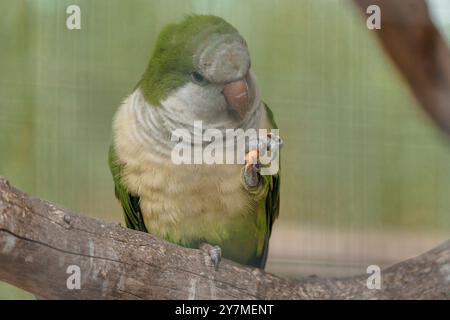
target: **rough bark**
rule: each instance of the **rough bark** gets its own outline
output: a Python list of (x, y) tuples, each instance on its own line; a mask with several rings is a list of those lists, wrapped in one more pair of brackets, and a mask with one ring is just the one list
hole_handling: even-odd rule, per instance
[[(44, 298), (53, 299), (399, 299), (403, 298), (426, 299), (445, 299), (450, 297), (450, 240), (425, 254), (390, 267), (382, 272), (382, 286), (380, 290), (368, 289), (366, 283), (368, 275), (339, 279), (322, 279), (315, 277), (306, 277), (297, 281), (285, 279), (253, 268), (242, 266), (224, 259), (218, 271), (214, 271), (207, 254), (201, 250), (187, 249), (161, 240), (151, 235), (131, 230), (117, 225), (84, 216), (43, 200), (33, 198), (11, 186), (6, 180), (0, 177), (0, 279)], [(66, 283), (69, 276), (66, 272), (69, 265), (78, 265), (81, 270), (81, 290), (68, 290)]]
[(442, 130), (450, 136), (450, 51), (446, 42), (431, 20), (426, 1), (422, 0), (354, 0), (363, 13), (365, 17), (370, 16), (365, 12), (370, 5), (378, 5), (381, 10), (381, 29), (373, 31), (378, 37), (382, 46), (399, 70), (412, 90), (420, 105)]

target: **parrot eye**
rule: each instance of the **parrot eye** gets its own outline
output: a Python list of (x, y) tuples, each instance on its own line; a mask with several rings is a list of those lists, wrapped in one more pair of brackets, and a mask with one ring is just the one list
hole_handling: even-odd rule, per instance
[(204, 76), (197, 72), (193, 72), (191, 75), (193, 81), (198, 84), (202, 85), (206, 83), (207, 82)]

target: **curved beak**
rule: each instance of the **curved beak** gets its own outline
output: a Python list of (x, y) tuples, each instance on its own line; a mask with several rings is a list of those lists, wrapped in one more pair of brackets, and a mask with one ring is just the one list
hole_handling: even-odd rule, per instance
[(249, 89), (246, 79), (241, 79), (243, 80), (239, 80), (226, 84), (223, 90), (223, 93), (228, 104), (231, 109), (235, 111), (239, 114), (243, 119), (249, 108), (250, 101), (249, 94)]

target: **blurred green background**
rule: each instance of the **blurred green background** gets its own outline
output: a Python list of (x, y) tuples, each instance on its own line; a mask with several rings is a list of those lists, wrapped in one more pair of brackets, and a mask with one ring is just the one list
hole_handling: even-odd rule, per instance
[[(240, 1), (206, 0), (177, 1), (121, 0), (0, 0), (0, 169), (0, 173), (22, 190), (92, 216), (122, 222), (122, 213), (114, 198), (112, 181), (107, 164), (107, 153), (111, 138), (111, 119), (124, 97), (131, 92), (146, 67), (155, 39), (163, 26), (190, 13), (205, 13), (219, 15), (234, 25), (247, 40), (252, 56), (252, 67), (258, 78), (265, 100), (274, 112), (284, 139), (282, 201), (279, 225), (308, 226), (337, 230), (414, 230), (449, 233), (450, 224), (450, 145), (418, 108), (405, 85), (349, 0)], [(66, 30), (66, 7), (74, 3), (81, 7), (81, 30)], [(0, 298), (26, 298), (31, 296), (5, 284), (0, 284)], [(440, 26), (449, 37), (450, 26), (440, 16)]]

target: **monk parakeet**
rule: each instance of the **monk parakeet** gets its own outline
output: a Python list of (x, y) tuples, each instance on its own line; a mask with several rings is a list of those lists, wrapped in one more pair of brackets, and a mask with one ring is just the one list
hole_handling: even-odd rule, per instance
[[(261, 175), (261, 165), (258, 160), (260, 144), (253, 145), (247, 151), (245, 164), (176, 164), (170, 159), (175, 142), (170, 138), (175, 130), (181, 128), (192, 131), (194, 121), (202, 121), (204, 128), (211, 128), (223, 131), (227, 129), (267, 129), (276, 128), (272, 113), (262, 101), (257, 81), (251, 70), (250, 56), (246, 42), (234, 27), (219, 17), (206, 15), (193, 15), (185, 18), (180, 23), (167, 25), (160, 34), (148, 66), (132, 94), (127, 97), (117, 111), (113, 123), (113, 142), (110, 149), (109, 162), (115, 185), (115, 193), (123, 208), (127, 227), (150, 233), (168, 241), (187, 247), (198, 248), (204, 243), (209, 244), (209, 252), (216, 268), (221, 256), (243, 264), (264, 268), (267, 259), (269, 239), (273, 224), (279, 213), (280, 183), (279, 171), (272, 175)], [(272, 145), (270, 140), (265, 147)]]

